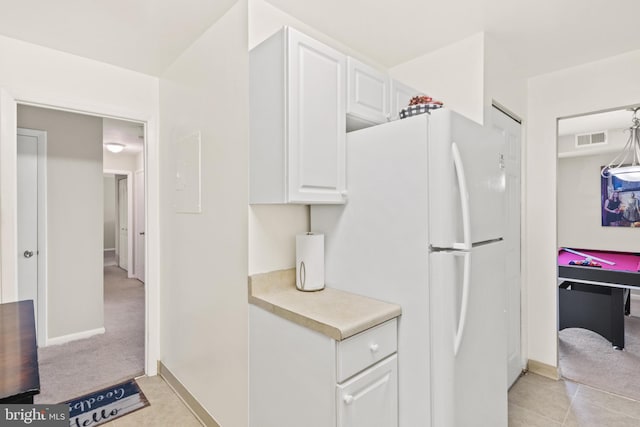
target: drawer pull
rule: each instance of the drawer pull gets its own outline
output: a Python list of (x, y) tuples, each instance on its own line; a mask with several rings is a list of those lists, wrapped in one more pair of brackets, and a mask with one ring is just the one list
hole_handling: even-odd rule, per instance
[(379, 345), (375, 343), (370, 345), (370, 349), (372, 353), (376, 353), (379, 349)]
[(348, 405), (352, 403), (354, 399), (354, 397), (352, 395), (348, 394), (343, 397), (344, 403)]

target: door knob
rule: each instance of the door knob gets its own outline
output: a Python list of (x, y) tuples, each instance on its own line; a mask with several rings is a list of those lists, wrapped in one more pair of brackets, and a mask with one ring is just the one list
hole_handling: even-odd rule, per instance
[(145, 234), (145, 232), (140, 232), (139, 235), (144, 236)]
[(25, 258), (31, 258), (34, 254), (34, 252), (33, 251), (25, 250), (23, 254)]

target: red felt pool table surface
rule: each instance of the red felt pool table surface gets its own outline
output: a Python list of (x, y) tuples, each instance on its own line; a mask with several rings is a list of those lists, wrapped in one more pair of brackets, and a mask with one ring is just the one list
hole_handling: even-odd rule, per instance
[[(612, 265), (596, 260), (593, 261), (601, 264), (602, 269), (609, 270), (633, 272), (638, 272), (640, 269), (640, 255), (631, 253), (582, 249), (571, 249), (585, 254), (591, 257), (595, 257), (607, 260), (616, 263)], [(558, 265), (569, 265), (569, 261), (581, 261), (585, 259), (584, 257), (560, 249), (558, 257)], [(586, 267), (590, 269), (594, 267)]]

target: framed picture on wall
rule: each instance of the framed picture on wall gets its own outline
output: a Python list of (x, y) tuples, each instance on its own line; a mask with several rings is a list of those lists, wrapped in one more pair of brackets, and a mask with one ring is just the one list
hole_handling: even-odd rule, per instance
[(601, 210), (602, 226), (621, 227), (629, 227), (640, 228), (640, 182), (624, 180), (622, 177), (611, 174), (606, 178), (602, 176), (602, 170), (606, 167), (602, 166), (600, 171), (601, 173)]

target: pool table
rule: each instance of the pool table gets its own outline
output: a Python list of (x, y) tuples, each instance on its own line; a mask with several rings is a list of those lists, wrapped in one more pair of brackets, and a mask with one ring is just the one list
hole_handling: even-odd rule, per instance
[(615, 348), (624, 349), (624, 316), (630, 313), (629, 289), (640, 288), (640, 254), (582, 249), (574, 250), (589, 257), (602, 267), (592, 267), (577, 265), (569, 265), (570, 261), (584, 261), (584, 257), (561, 248), (558, 254), (559, 304), (559, 329), (578, 327), (588, 329), (598, 333), (610, 341)]

